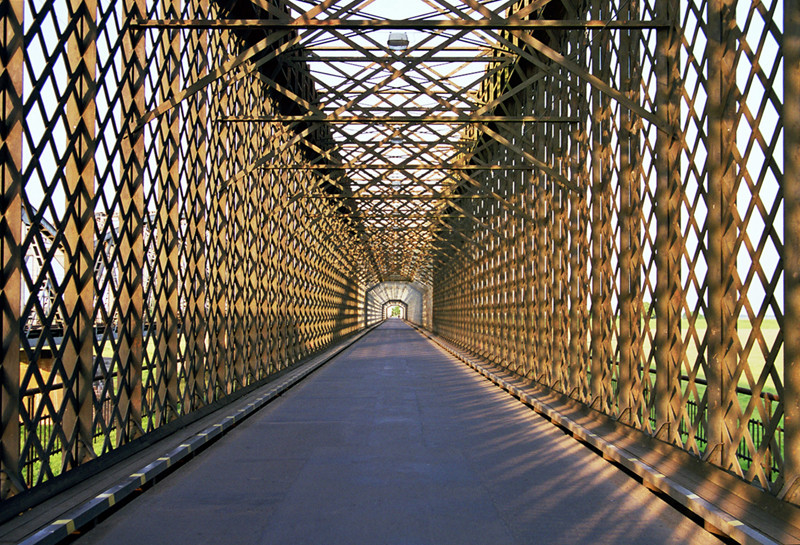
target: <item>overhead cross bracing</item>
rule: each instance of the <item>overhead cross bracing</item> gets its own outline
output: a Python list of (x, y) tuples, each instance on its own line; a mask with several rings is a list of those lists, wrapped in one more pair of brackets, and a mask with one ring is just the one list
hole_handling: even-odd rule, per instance
[[(307, 189), (301, 198), (328, 198), (337, 204), (341, 220), (349, 225), (350, 242), (364, 258), (361, 269), (369, 271), (368, 283), (390, 280), (418, 281), (430, 284), (436, 248), (450, 243), (450, 222), (437, 217), (450, 210), (467, 218), (477, 218), (451, 198), (477, 182), (465, 171), (452, 171), (451, 166), (471, 166), (469, 157), (476, 144), (475, 124), (494, 121), (484, 114), (493, 112), (479, 96), (494, 75), (512, 65), (514, 57), (498, 48), (499, 42), (488, 33), (445, 31), (435, 29), (436, 21), (456, 21), (456, 15), (442, 18), (442, 6), (424, 2), (404, 3), (402, 7), (381, 2), (368, 2), (355, 6), (331, 25), (329, 32), (315, 32), (331, 15), (315, 16), (298, 45), (304, 53), (295, 60), (306, 65), (316, 92), (314, 104), (297, 99), (298, 109), (313, 123), (325, 123), (330, 140), (318, 160), (291, 166), (302, 169), (341, 169), (333, 176), (323, 176), (322, 182)], [(378, 30), (393, 20), (408, 20), (396, 34)], [(302, 115), (287, 119), (254, 119), (256, 123), (300, 122)], [(464, 19), (483, 18), (475, 9), (465, 6)], [(397, 37), (398, 45), (390, 46), (392, 35)], [(287, 18), (303, 20), (297, 12)], [(299, 11), (313, 4), (297, 4)], [(491, 7), (501, 8), (501, 1)]]
[[(275, 32), (288, 31), (292, 43), (280, 56), (277, 70), (301, 72), (311, 85), (305, 95), (296, 92), (262, 67), (252, 75), (278, 96), (291, 115), (217, 117), (213, 123), (262, 124), (294, 134), (291, 142), (311, 150), (315, 157), (275, 162), (276, 149), (248, 164), (245, 171), (312, 170), (319, 177), (289, 200), (324, 198), (338, 210), (338, 220), (347, 225), (345, 244), (358, 263), (361, 277), (367, 284), (390, 280), (419, 281), (430, 285), (432, 271), (441, 260), (440, 253), (463, 247), (465, 234), (486, 225), (473, 211), (469, 199), (485, 197), (509, 205), (508, 201), (486, 189), (490, 171), (524, 171), (543, 167), (566, 185), (574, 185), (512, 140), (528, 138), (535, 124), (576, 124), (580, 119), (543, 109), (520, 115), (532, 74), (543, 63), (513, 30), (542, 29), (544, 42), (525, 34), (543, 46), (563, 29), (654, 28), (664, 21), (568, 20), (564, 8), (547, 8), (548, 19), (542, 19), (545, 3), (518, 9), (512, 1), (466, 2), (457, 9), (445, 2), (404, 2), (402, 6), (380, 1), (357, 3), (289, 3), (284, 13), (260, 19), (160, 19), (141, 22), (140, 29), (211, 29), (257, 33), (262, 30), (268, 41)], [(481, 159), (481, 152), (498, 143), (513, 151), (501, 161)], [(511, 79), (516, 73), (517, 87), (496, 93), (499, 82)]]

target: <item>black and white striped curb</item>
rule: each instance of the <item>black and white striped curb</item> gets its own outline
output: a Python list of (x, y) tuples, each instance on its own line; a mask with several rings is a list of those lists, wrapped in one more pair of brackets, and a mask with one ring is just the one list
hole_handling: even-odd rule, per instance
[(373, 325), (330, 353), (322, 355), (287, 375), (275, 383), (264, 385), (265, 391), (245, 406), (202, 431), (171, 451), (133, 473), (118, 484), (89, 500), (25, 539), (18, 545), (55, 545), (65, 540), (78, 529), (87, 526), (100, 517), (116, 504), (128, 498), (144, 485), (151, 483), (175, 465), (187, 460), (193, 454), (207, 446), (252, 414), (276, 398), (320, 367), (340, 354), (373, 329)]

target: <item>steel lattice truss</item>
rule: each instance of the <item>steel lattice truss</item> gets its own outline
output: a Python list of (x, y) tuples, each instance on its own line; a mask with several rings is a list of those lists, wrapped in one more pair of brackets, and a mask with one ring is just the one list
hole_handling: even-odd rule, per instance
[(650, 435), (664, 440), (794, 503), (800, 466), (800, 338), (784, 326), (800, 319), (800, 7), (780, 0), (329, 0), (318, 2), (279, 0), (0, 0), (3, 8), (2, 258), (2, 498), (21, 497), (46, 482), (68, 487), (71, 468), (116, 452), (132, 451), (140, 437), (227, 399), (384, 316), (384, 305), (396, 302), (446, 338)]

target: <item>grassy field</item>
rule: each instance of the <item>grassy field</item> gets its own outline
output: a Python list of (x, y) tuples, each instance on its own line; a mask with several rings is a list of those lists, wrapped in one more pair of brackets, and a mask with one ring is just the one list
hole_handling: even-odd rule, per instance
[[(698, 359), (698, 349), (702, 343), (707, 329), (707, 324), (705, 318), (699, 317), (695, 322), (695, 333), (688, 338), (689, 323), (687, 319), (682, 320), (681, 327), (685, 349), (685, 354), (682, 364), (682, 374), (688, 375), (690, 367), (694, 367)], [(748, 366), (754, 382), (749, 381), (745, 372), (739, 376), (738, 387), (751, 390), (764, 371), (766, 359), (759, 340), (755, 338), (747, 355)], [(768, 355), (772, 350), (780, 331), (777, 319), (763, 319), (759, 330)], [(753, 334), (752, 323), (748, 320), (739, 320), (737, 324), (737, 331), (741, 348), (745, 347)], [(782, 345), (774, 360), (774, 373), (782, 386), (783, 380), (783, 350)], [(778, 394), (778, 389), (771, 373), (764, 383), (763, 392)], [(706, 379), (705, 373), (701, 365), (697, 373), (697, 378)], [(645, 354), (649, 352), (650, 348), (649, 340), (645, 338), (644, 345)], [(650, 322), (651, 331), (655, 331), (655, 319)]]

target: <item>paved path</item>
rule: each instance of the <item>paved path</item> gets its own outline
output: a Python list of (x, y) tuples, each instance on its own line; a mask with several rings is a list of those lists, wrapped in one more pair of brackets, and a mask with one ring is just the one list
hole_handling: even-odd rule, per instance
[(82, 537), (77, 543), (150, 544), (386, 544), (411, 545), (540, 543), (545, 544), (718, 543), (716, 539), (621, 472), (459, 362), (446, 355), (404, 323), (390, 320), (190, 462)]

